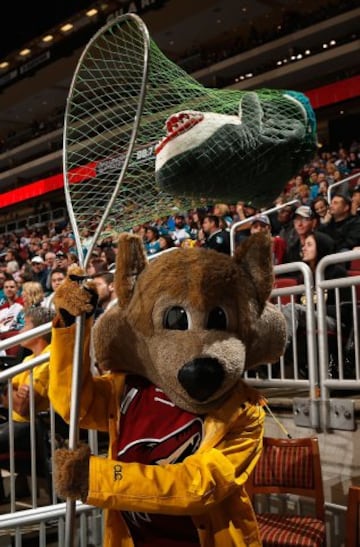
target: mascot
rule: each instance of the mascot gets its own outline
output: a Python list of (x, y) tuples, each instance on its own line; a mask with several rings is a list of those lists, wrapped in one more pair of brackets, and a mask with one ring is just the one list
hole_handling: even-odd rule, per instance
[[(148, 264), (140, 238), (125, 232), (119, 236), (115, 279), (118, 304), (99, 317), (93, 326), (94, 293), (90, 282), (78, 282), (83, 272), (76, 266), (69, 270), (68, 276), (54, 296), (58, 314), (54, 320), (50, 367), (50, 398), (57, 412), (69, 421), (69, 412), (76, 315), (87, 314), (85, 333), (80, 404), (80, 426), (110, 433), (108, 458), (92, 455), (85, 444), (75, 450), (59, 449), (55, 455), (55, 484), (59, 497), (82, 500), (87, 503), (105, 509), (105, 545), (145, 547), (226, 546), (260, 547), (261, 543), (253, 509), (246, 491), (246, 482), (261, 453), (264, 421), (260, 394), (242, 381), (243, 372), (257, 364), (276, 361), (283, 352), (286, 332), (283, 316), (268, 300), (273, 284), (271, 240), (263, 234), (251, 235), (236, 251), (233, 257), (212, 250), (180, 248), (164, 253)], [(91, 374), (89, 353), (92, 344), (101, 376)]]

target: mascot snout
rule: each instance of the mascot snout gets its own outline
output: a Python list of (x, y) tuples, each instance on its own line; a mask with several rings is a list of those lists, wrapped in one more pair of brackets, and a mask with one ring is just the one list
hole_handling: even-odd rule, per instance
[(219, 389), (224, 379), (225, 374), (222, 366), (216, 358), (205, 357), (203, 358), (197, 358), (185, 364), (178, 372), (178, 379), (180, 383), (190, 396), (195, 400), (202, 402), (206, 400)]

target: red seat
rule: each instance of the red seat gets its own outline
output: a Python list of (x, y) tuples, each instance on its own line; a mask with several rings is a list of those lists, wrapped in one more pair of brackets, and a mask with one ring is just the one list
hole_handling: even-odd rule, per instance
[(271, 496), (273, 501), (275, 495), (290, 494), (313, 499), (314, 503), (313, 514), (302, 516), (288, 512), (282, 513), (256, 512), (263, 547), (298, 546), (317, 547), (324, 546), (326, 537), (324, 499), (323, 487), (318, 440), (314, 437), (310, 437), (295, 439), (280, 439), (265, 437), (262, 454), (246, 485), (249, 495), (254, 499), (256, 495)]
[(355, 259), (351, 261), (350, 264), (349, 270), (351, 271), (355, 270), (360, 271), (360, 259)]
[(358, 547), (360, 544), (360, 487), (353, 485), (349, 487), (348, 496), (348, 500), (346, 518), (346, 528), (345, 547)]

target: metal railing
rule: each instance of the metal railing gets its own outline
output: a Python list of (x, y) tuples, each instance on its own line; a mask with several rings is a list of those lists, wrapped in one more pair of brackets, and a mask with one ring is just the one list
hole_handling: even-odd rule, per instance
[[(285, 264), (274, 267), (275, 276), (294, 275), (301, 275), (303, 282), (289, 287), (275, 288), (270, 297), (276, 306), (283, 307), (282, 301), (284, 296), (291, 298), (288, 307), (292, 310), (300, 296), (306, 297), (306, 326), (304, 336), (307, 342), (307, 378), (299, 375), (298, 348), (294, 343), (291, 365), (287, 364), (282, 356), (276, 365), (263, 364), (258, 371), (246, 371), (245, 376), (249, 383), (259, 388), (291, 388), (305, 390), (315, 404), (324, 403), (324, 409), (331, 389), (358, 389), (360, 394), (359, 302), (355, 288), (360, 285), (360, 276), (350, 276), (329, 281), (324, 276), (326, 267), (335, 263), (347, 263), (360, 257), (360, 251), (351, 251), (325, 257), (319, 264), (314, 278), (308, 266), (301, 262)], [(0, 536), (6, 534), (14, 540), (16, 547), (21, 546), (22, 538), (31, 533), (37, 533), (39, 545), (47, 545), (47, 534), (51, 531), (56, 537), (54, 544), (66, 547), (64, 541), (65, 503), (58, 503), (52, 484), (50, 505), (41, 505), (38, 500), (39, 482), (36, 476), (36, 460), (37, 456), (35, 435), (36, 417), (34, 395), (30, 386), (30, 404), (31, 452), (30, 456), (31, 496), (27, 509), (18, 511), (20, 507), (16, 496), (15, 471), (16, 450), (12, 450), (10, 457), (10, 498), (9, 508), (5, 505), (6, 514), (0, 515)], [(325, 291), (332, 289), (336, 292), (336, 307), (341, 308), (340, 291), (341, 287), (351, 287), (354, 335), (354, 362), (352, 379), (346, 378), (342, 372), (341, 349), (341, 336), (337, 337), (340, 353), (338, 378), (331, 377), (328, 368), (328, 334), (326, 326), (326, 308)], [(76, 503), (78, 544), (82, 546), (89, 545), (89, 536), (93, 545), (102, 545), (102, 510), (80, 503)], [(24, 363), (18, 364), (0, 372), (0, 383), (8, 383), (10, 391), (11, 377), (25, 370), (30, 370), (50, 359), (48, 353)], [(0, 350), (5, 350), (26, 340), (50, 332), (51, 322), (0, 342)], [(49, 413), (50, 427), (50, 462), (56, 447), (56, 440), (54, 412), (50, 405)], [(90, 432), (89, 441), (93, 453), (97, 453), (97, 432)], [(324, 412), (320, 425), (321, 430), (327, 429), (326, 412)], [(337, 316), (337, 332), (341, 331), (340, 314)], [(313, 298), (314, 290), (317, 296), (315, 306)], [(10, 402), (9, 414), (11, 418), (12, 407)], [(296, 329), (293, 322), (293, 335)]]

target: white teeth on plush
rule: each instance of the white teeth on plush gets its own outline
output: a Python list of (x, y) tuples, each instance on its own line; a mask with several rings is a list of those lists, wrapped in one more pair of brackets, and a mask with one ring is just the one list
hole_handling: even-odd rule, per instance
[[(196, 147), (208, 138), (225, 124), (241, 125), (241, 121), (239, 116), (195, 111), (187, 111), (169, 117), (166, 122), (167, 134), (158, 145), (155, 150), (156, 156), (155, 168), (157, 172), (170, 158)], [(173, 123), (176, 119), (176, 128)]]

